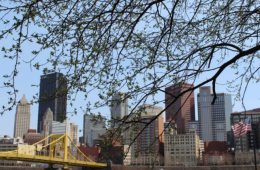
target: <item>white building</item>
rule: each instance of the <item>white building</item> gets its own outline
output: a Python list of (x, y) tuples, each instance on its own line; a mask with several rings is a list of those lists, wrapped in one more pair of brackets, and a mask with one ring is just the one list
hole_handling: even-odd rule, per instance
[(0, 137), (0, 151), (7, 151), (16, 150), (18, 147), (18, 145), (23, 145), (24, 143), (23, 139), (21, 137), (11, 138), (8, 136), (3, 136), (5, 137)]
[(71, 123), (66, 120), (65, 121), (61, 123), (62, 122), (52, 121), (52, 129), (51, 134), (63, 134), (67, 133), (72, 141), (73, 142), (76, 144), (78, 143), (78, 125), (76, 125), (73, 123)]
[(51, 134), (62, 134), (69, 133), (69, 124), (65, 119), (65, 121), (61, 123), (61, 122), (56, 121), (52, 121), (52, 127)]
[(231, 130), (230, 121), (230, 115), (232, 111), (231, 95), (223, 93), (217, 93), (216, 96), (217, 97), (214, 104), (212, 104), (213, 99), (214, 97), (209, 86), (204, 86), (206, 87), (201, 87), (198, 96), (198, 116), (199, 122), (200, 136), (201, 138), (204, 142), (209, 141), (227, 141), (227, 132)]
[(102, 118), (98, 120), (95, 120), (95, 116), (93, 115), (86, 114), (84, 115), (83, 124), (83, 142), (87, 144), (89, 146), (94, 146), (94, 140), (99, 139), (101, 135), (105, 134), (106, 132), (106, 128), (104, 119)]
[(30, 124), (30, 105), (27, 100), (24, 94), (22, 98), (19, 102), (16, 108), (15, 120), (14, 125), (14, 137), (19, 137), (23, 138), (23, 135), (26, 134), (29, 128)]
[(124, 147), (124, 156), (123, 165), (130, 165), (131, 163), (131, 146), (127, 145), (122, 146)]
[(69, 127), (70, 125), (69, 130), (70, 128), (69, 133), (69, 135), (72, 140), (73, 140), (74, 144), (78, 144), (78, 125), (74, 124), (75, 123), (70, 123)]
[(172, 128), (173, 127), (169, 126), (170, 129), (166, 129), (165, 133), (164, 152), (164, 165), (167, 166), (174, 166), (178, 165), (187, 166), (196, 166), (200, 159), (200, 141), (199, 137), (196, 133), (196, 131), (191, 131), (185, 134), (177, 134), (176, 130), (170, 128)]
[(43, 121), (42, 119), (43, 123), (43, 131), (41, 132), (45, 137), (52, 133), (51, 131), (52, 131), (53, 114), (53, 113), (49, 107), (44, 114), (43, 117)]

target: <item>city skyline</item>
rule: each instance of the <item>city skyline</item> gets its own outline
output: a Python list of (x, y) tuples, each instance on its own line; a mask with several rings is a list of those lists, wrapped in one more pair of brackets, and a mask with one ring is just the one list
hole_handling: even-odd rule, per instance
[[(197, 96), (197, 104), (195, 101), (195, 96), (186, 95), (182, 97), (185, 99), (180, 98), (180, 101), (171, 108), (175, 114), (178, 113), (187, 125), (185, 124), (180, 129), (176, 128), (176, 136), (180, 137), (180, 141), (188, 138), (190, 131), (189, 127), (189, 123), (195, 121), (195, 106), (197, 105), (198, 118), (200, 127), (200, 132), (203, 132), (201, 125), (207, 122), (212, 122), (211, 126), (205, 127), (208, 129), (212, 129), (212, 134), (206, 134), (212, 136), (204, 140), (203, 133), (201, 134), (203, 142), (218, 141), (222, 141), (229, 142), (229, 146), (237, 147), (237, 140), (234, 145), (230, 145), (234, 139), (231, 138), (227, 141), (227, 132), (230, 126), (230, 116), (232, 111), (231, 104), (231, 95), (223, 93), (217, 93), (217, 98), (213, 106), (211, 103), (213, 96), (210, 86), (203, 86), (198, 89), (200, 90)], [(157, 165), (163, 165), (162, 160), (168, 158), (159, 156), (153, 159), (154, 153), (159, 152), (159, 143), (165, 143), (164, 138), (163, 127), (165, 122), (163, 117), (161, 114), (157, 119), (152, 122), (135, 140), (132, 147), (130, 147), (132, 155), (131, 158), (131, 164), (136, 165), (147, 165), (153, 163)], [(94, 147), (96, 142), (100, 142), (99, 135), (106, 133), (106, 128), (104, 128), (102, 133), (98, 132), (93, 134), (93, 130), (98, 130), (94, 123), (91, 120), (93, 115), (85, 113), (83, 124), (84, 142), (87, 146)], [(148, 122), (160, 113), (164, 109), (156, 105), (142, 104), (136, 111), (141, 108), (141, 122)], [(192, 140), (196, 138), (197, 141), (192, 141), (189, 145), (186, 141), (187, 146), (196, 144), (196, 155), (187, 155), (182, 157), (176, 156), (174, 164), (179, 164), (179, 160), (185, 159), (185, 166), (190, 159), (196, 161), (189, 165), (196, 165), (200, 159), (199, 150), (201, 141), (197, 137), (193, 128), (194, 135), (190, 137)], [(184, 83), (176, 86), (169, 86), (166, 90), (166, 94), (165, 99), (167, 104), (168, 95), (171, 94), (172, 96), (177, 95), (187, 88), (193, 87), (193, 84)], [(44, 137), (50, 134), (63, 134), (67, 132), (67, 120), (62, 123), (53, 120), (51, 127), (52, 131), (49, 133), (45, 133)], [(69, 134), (76, 144), (78, 140), (78, 129), (78, 124), (70, 123), (70, 132)], [(44, 115), (43, 125), (44, 123), (44, 130), (49, 125), (45, 122), (52, 119), (53, 114), (49, 107)], [(28, 103), (24, 95), (20, 102), (17, 106), (17, 108)], [(160, 142), (152, 149), (148, 149), (153, 145), (150, 146), (151, 141), (155, 141), (155, 139), (159, 139)], [(174, 111), (179, 104), (184, 108), (184, 111)], [(193, 147), (189, 149), (180, 142), (179, 144), (190, 153)], [(166, 113), (166, 122), (171, 120), (168, 111), (168, 117)], [(164, 149), (172, 147), (169, 141)], [(206, 121), (200, 121), (202, 116)], [(178, 120), (175, 120), (177, 126), (178, 128)], [(90, 133), (84, 132), (91, 129)], [(205, 117), (205, 113), (209, 115), (209, 117)], [(157, 132), (159, 137), (154, 136)], [(175, 152), (180, 149), (178, 146)], [(142, 128), (143, 124), (139, 122)], [(188, 101), (188, 105), (184, 104)], [(112, 110), (109, 114), (113, 114)], [(183, 116), (182, 112), (186, 113)], [(219, 127), (221, 123), (221, 130)], [(88, 121), (85, 121), (87, 117)], [(105, 127), (105, 121), (103, 126)], [(99, 123), (97, 125), (103, 125)], [(180, 153), (185, 151), (181, 151)]]
[[(8, 126), (9, 122), (14, 122), (14, 115), (15, 111), (14, 109), (12, 110), (7, 112), (1, 116), (0, 117), (0, 124), (4, 126), (0, 126), (0, 134), (1, 136), (6, 135), (12, 136), (13, 134), (13, 127), (6, 129), (5, 126)], [(260, 107), (258, 106), (256, 101), (259, 100), (260, 96), (259, 98), (254, 92), (254, 88), (250, 89), (247, 91), (251, 94), (251, 98), (246, 96), (245, 101), (246, 109), (252, 109)], [(82, 135), (83, 123), (81, 121), (85, 112), (82, 112), (77, 115), (69, 114), (68, 115), (68, 119), (69, 119), (73, 122), (79, 125), (79, 131), (80, 129), (79, 135)], [(34, 129), (37, 129), (37, 124), (34, 123), (39, 119), (37, 119), (38, 115), (37, 116), (38, 110), (38, 103), (31, 105), (31, 118), (30, 127)], [(39, 91), (40, 90), (36, 88), (36, 90), (28, 89), (25, 85), (29, 86), (30, 82), (23, 82), (20, 87), (25, 90), (19, 91), (18, 96), (19, 98), (19, 94), (26, 94), (28, 99), (36, 93), (35, 91)], [(101, 108), (96, 111), (96, 113), (100, 112), (102, 115), (108, 119), (110, 119), (110, 111), (108, 106), (104, 107), (106, 108)], [(233, 111), (242, 111), (243, 109), (242, 104), (236, 101), (234, 108), (233, 106)], [(227, 90), (223, 89), (223, 86), (216, 86), (217, 92), (227, 92)], [(198, 101), (196, 96), (199, 90), (195, 90), (195, 103)], [(195, 106), (196, 119), (198, 119), (198, 116), (196, 103)], [(234, 106), (234, 93), (232, 96), (232, 103)], [(160, 106), (164, 107), (164, 102), (157, 105)], [(159, 94), (163, 100), (164, 95), (165, 94)], [(252, 84), (253, 87), (257, 85), (258, 84)], [(72, 107), (70, 107), (69, 110), (72, 110)], [(78, 104), (79, 108), (81, 104)], [(40, 75), (39, 75), (38, 80), (39, 82), (39, 79)], [(29, 93), (24, 93), (26, 91)], [(77, 107), (77, 104), (74, 106)], [(33, 78), (37, 79), (37, 77), (35, 78), (36, 77)], [(83, 103), (81, 102), (79, 101), (79, 103)], [(36, 87), (31, 87), (34, 88)]]
[[(0, 67), (0, 145), (0, 165), (17, 167), (23, 161), (33, 162), (24, 166), (38, 167), (47, 165), (49, 169), (58, 168), (68, 169), (72, 166), (115, 169), (115, 164), (122, 164), (124, 158), (131, 158), (129, 164), (136, 170), (141, 164), (153, 169), (174, 169), (176, 164), (180, 168), (193, 169), (209, 168), (222, 169), (257, 168), (260, 164), (260, 89), (260, 22), (259, 18), (260, 10), (259, 1), (215, 1), (211, 0), (187, 1), (99, 1), (24, 1), (10, 0), (0, 2), (0, 54), (1, 58)], [(13, 151), (3, 152), (11, 146)], [(93, 155), (89, 149), (97, 149)], [(126, 96), (115, 96), (120, 93)], [(96, 154), (96, 159), (90, 158)]]

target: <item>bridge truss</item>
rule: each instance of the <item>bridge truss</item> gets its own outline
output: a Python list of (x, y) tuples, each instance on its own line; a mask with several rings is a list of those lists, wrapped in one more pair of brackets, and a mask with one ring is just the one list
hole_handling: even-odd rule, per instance
[(46, 163), (50, 165), (58, 164), (63, 166), (65, 170), (70, 166), (77, 166), (95, 168), (103, 168), (107, 167), (107, 163), (99, 163), (94, 161), (86, 155), (80, 151), (80, 150), (67, 134), (62, 135), (58, 134), (51, 134), (38, 142), (32, 145), (18, 145), (17, 150), (10, 151), (0, 152), (0, 159), (11, 160), (24, 161), (42, 163)]

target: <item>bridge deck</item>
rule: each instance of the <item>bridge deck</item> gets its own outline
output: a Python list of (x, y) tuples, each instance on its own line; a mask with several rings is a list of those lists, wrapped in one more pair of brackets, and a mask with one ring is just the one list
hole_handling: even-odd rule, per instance
[(50, 157), (46, 156), (32, 155), (25, 155), (14, 153), (12, 153), (0, 152), (0, 159), (11, 160), (24, 161), (33, 162), (44, 163), (55, 164), (59, 164), (63, 165), (65, 164), (69, 166), (82, 166), (99, 168), (103, 168), (107, 166), (107, 164), (105, 163), (101, 163), (85, 161), (76, 160), (70, 159), (66, 160), (59, 158)]

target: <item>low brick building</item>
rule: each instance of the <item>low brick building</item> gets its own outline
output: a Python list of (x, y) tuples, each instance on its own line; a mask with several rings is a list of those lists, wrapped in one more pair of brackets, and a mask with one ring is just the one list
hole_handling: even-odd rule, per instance
[(209, 142), (205, 142), (204, 147), (205, 147), (205, 151), (203, 154), (203, 164), (206, 165), (232, 165), (234, 162), (234, 154), (230, 152), (229, 153), (227, 142), (223, 141), (211, 141)]
[(29, 144), (30, 145), (31, 145), (43, 139), (44, 137), (44, 135), (39, 133), (37, 133), (35, 129), (29, 129), (27, 133), (23, 136), (24, 142), (25, 143)]

